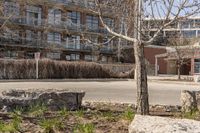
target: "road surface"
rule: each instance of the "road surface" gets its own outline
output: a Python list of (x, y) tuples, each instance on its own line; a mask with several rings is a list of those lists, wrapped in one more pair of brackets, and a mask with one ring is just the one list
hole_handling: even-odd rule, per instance
[[(136, 85), (135, 81), (131, 80), (117, 81), (101, 81), (103, 80), (98, 81), (92, 80), (94, 81), (77, 81), (79, 82), (71, 81), (56, 81), (52, 82), (48, 81), (42, 82), (41, 81), (35, 82), (36, 81), (28, 82), (0, 82), (0, 91), (11, 89), (59, 89), (78, 90), (82, 90), (86, 92), (86, 95), (84, 99), (85, 101), (106, 102), (128, 103), (136, 103)], [(160, 82), (152, 81), (147, 84), (149, 84), (149, 88), (150, 104), (153, 105), (159, 104), (164, 105), (180, 105), (180, 96), (181, 90), (200, 90), (200, 86), (196, 85), (191, 85), (184, 83), (164, 82)]]

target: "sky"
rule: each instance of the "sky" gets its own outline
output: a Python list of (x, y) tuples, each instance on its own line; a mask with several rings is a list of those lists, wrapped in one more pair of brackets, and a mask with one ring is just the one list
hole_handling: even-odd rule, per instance
[[(178, 13), (178, 10), (181, 5), (184, 5), (184, 11), (183, 9), (180, 13), (180, 16), (183, 16), (189, 14), (194, 13), (194, 12), (198, 7), (200, 12), (200, 0), (144, 0), (143, 7), (144, 5), (144, 11), (145, 17), (152, 18), (150, 17), (155, 16), (157, 18), (164, 18), (168, 15), (166, 15), (169, 8), (171, 5), (172, 9), (171, 7), (170, 17), (174, 17), (174, 15)], [(200, 13), (197, 13), (191, 17), (195, 17), (200, 16)]]

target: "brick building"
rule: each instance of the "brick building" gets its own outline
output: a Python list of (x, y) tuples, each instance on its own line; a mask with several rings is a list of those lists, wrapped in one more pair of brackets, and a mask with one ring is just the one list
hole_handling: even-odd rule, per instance
[[(172, 24), (164, 29), (163, 30), (160, 35), (158, 39), (154, 42), (154, 45), (162, 46), (166, 47), (166, 51), (167, 51), (167, 39), (171, 38), (169, 37), (174, 37), (178, 35), (184, 38), (194, 39), (198, 39), (200, 35), (200, 17), (191, 17), (189, 18), (188, 18)], [(151, 53), (147, 52), (147, 59), (151, 54), (151, 58), (153, 58), (157, 56), (158, 62), (154, 61), (150, 62), (153, 64), (157, 64), (158, 70), (158, 74), (177, 74), (176, 62), (175, 60), (177, 59), (167, 59), (166, 52), (160, 52), (163, 50), (158, 50), (158, 51), (155, 49), (150, 52)], [(200, 62), (199, 49), (196, 49), (196, 51), (190, 58), (191, 60), (192, 61), (187, 64), (184, 65), (181, 70), (181, 74), (186, 75), (191, 75), (200, 74)], [(161, 19), (156, 22), (154, 21), (156, 20), (146, 19), (146, 26), (149, 28), (152, 33), (157, 31), (156, 30), (159, 28), (159, 21), (161, 24), (163, 20)], [(198, 42), (197, 44), (199, 46), (200, 46)], [(155, 53), (155, 55), (152, 54)], [(148, 51), (150, 50), (145, 50)], [(159, 54), (156, 53), (158, 52)]]
[[(115, 46), (113, 42), (105, 43), (111, 37), (106, 30), (100, 24), (98, 16), (89, 10), (89, 9), (94, 7), (94, 3), (90, 0), (53, 0), (39, 1), (35, 0), (31, 2), (26, 1), (21, 3), (20, 0), (5, 0), (1, 3), (3, 7), (3, 14), (0, 19), (1, 24), (3, 29), (0, 35), (0, 58), (34, 58), (34, 52), (40, 52), (42, 58), (49, 58), (59, 60), (64, 60), (77, 61), (82, 60), (87, 61), (110, 62), (114, 62), (116, 57), (115, 56)], [(112, 27), (114, 24), (114, 20), (110, 14), (104, 14), (104, 20), (106, 24)], [(103, 46), (99, 47), (94, 45), (85, 40), (90, 40), (97, 43), (103, 43)]]

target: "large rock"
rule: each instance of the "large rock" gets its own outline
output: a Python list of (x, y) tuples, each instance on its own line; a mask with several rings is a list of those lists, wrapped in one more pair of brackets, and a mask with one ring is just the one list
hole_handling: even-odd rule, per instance
[(199, 83), (200, 81), (200, 75), (194, 75), (194, 82)]
[(69, 110), (75, 110), (80, 108), (82, 101), (83, 96), (84, 98), (85, 93), (83, 92), (73, 92), (65, 90), (43, 90), (45, 91), (39, 90), (12, 90), (8, 91), (4, 91), (0, 97), (0, 108), (2, 109), (11, 110), (17, 108), (24, 108), (35, 105), (40, 104), (47, 106), (48, 108), (49, 109), (54, 111), (59, 110), (63, 108), (65, 108)]
[(197, 104), (196, 93), (198, 92), (192, 91), (187, 91), (185, 90), (181, 92), (181, 98), (182, 112), (190, 112), (195, 110), (196, 108), (197, 110)]
[(200, 122), (198, 121), (183, 119), (176, 119), (168, 118), (153, 116), (146, 116), (136, 115), (133, 121), (129, 127), (129, 133), (200, 133)]

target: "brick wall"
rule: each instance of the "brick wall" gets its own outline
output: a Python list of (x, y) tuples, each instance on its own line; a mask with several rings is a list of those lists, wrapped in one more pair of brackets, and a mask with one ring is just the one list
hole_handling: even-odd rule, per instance
[[(151, 65), (155, 65), (155, 57), (156, 55), (163, 54), (167, 52), (165, 48), (166, 47), (152, 46), (147, 46), (149, 47), (145, 47), (144, 51), (145, 55), (145, 57), (150, 64)], [(158, 60), (159, 70), (159, 74), (167, 74), (167, 62), (163, 59), (165, 58), (159, 58)]]

